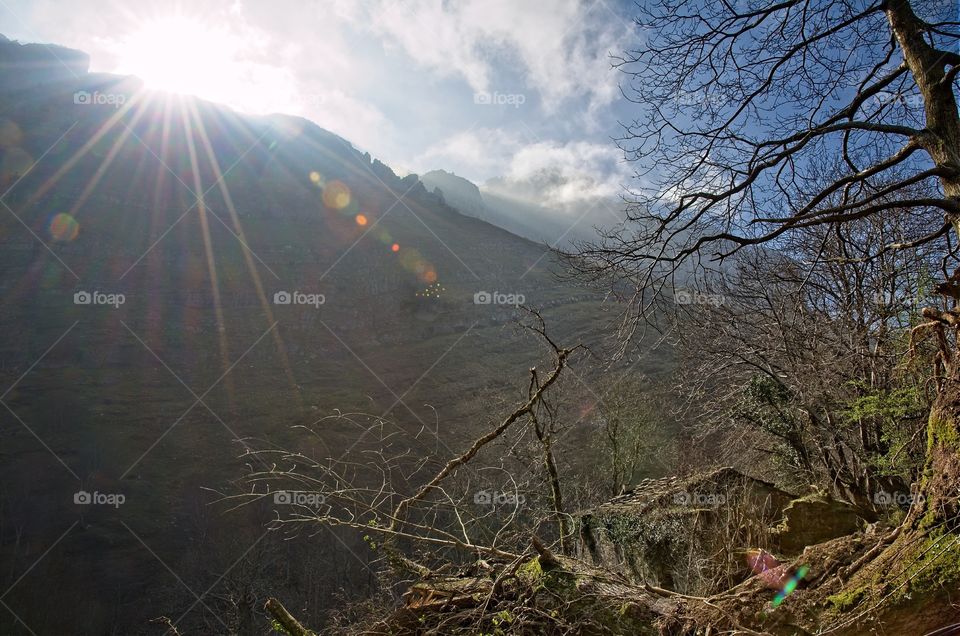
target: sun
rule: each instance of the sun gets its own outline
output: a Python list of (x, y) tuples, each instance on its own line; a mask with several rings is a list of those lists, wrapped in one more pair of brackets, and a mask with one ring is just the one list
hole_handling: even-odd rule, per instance
[(217, 90), (218, 86), (233, 74), (234, 55), (238, 44), (229, 32), (215, 25), (205, 24), (198, 19), (180, 15), (152, 19), (138, 26), (121, 42), (118, 52), (119, 61), (123, 71), (134, 74), (141, 78), (148, 88), (186, 94), (201, 94)]
[(259, 31), (243, 23), (209, 16), (176, 13), (139, 20), (131, 25), (127, 33), (111, 43), (116, 62), (114, 72), (138, 76), (148, 89), (195, 96), (227, 105), (242, 111), (259, 114), (286, 110), (296, 99), (296, 87), (289, 70), (271, 64), (272, 54)]

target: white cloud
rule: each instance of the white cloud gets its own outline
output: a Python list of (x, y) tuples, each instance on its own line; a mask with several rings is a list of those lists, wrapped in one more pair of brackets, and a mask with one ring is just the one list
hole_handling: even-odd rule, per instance
[(392, 136), (392, 127), (382, 112), (370, 104), (349, 95), (337, 89), (321, 93), (301, 95), (297, 107), (302, 114), (322, 127), (343, 137), (361, 149), (371, 151), (375, 154), (382, 149), (385, 138)]
[[(191, 94), (252, 114), (283, 113), (304, 116), (375, 154), (394, 133), (387, 117), (363, 96), (368, 73), (347, 40), (342, 28), (330, 28), (343, 22), (343, 16), (320, 9), (301, 20), (288, 19), (298, 7), (294, 5), (268, 7), (255, 3), (242, 4), (239, 0), (216, 0), (176, 10), (158, 4), (146, 5), (138, 12), (102, 10), (102, 27), (85, 38), (80, 31), (67, 42), (91, 52), (93, 70), (139, 75), (155, 88)], [(326, 24), (322, 37), (316, 37), (316, 23)]]
[(443, 76), (462, 76), (476, 92), (506, 89), (497, 85), (497, 72), (507, 58), (523, 73), (526, 86), (538, 93), (546, 110), (555, 111), (565, 99), (587, 98), (589, 112), (614, 100), (617, 94), (616, 74), (610, 70), (609, 52), (618, 52), (624, 48), (631, 29), (629, 23), (612, 14), (603, 2), (585, 3), (575, 0), (559, 0), (547, 8), (534, 3), (511, 0), (468, 0), (451, 4), (442, 0), (417, 0), (410, 2), (380, 1), (342, 11), (358, 26), (367, 28), (405, 52), (414, 62)]
[(503, 175), (485, 185), (498, 193), (560, 209), (581, 202), (598, 198), (611, 198), (617, 196), (629, 179), (629, 168), (624, 164), (622, 152), (611, 143), (603, 144), (584, 141), (543, 141), (530, 144), (501, 129), (479, 129), (457, 134), (431, 146), (413, 164), (421, 172), (440, 167), (477, 180), (477, 175), (498, 174)]
[(613, 144), (601, 144), (583, 141), (558, 142), (547, 141), (523, 146), (512, 156), (507, 173), (498, 183), (499, 190), (512, 190), (515, 196), (535, 197), (547, 205), (561, 207), (578, 202), (600, 198), (611, 198), (622, 192), (622, 186), (628, 181), (628, 171), (623, 162), (622, 154)]
[(415, 168), (423, 172), (436, 168), (442, 168), (462, 174), (469, 178), (478, 179), (479, 175), (498, 174), (503, 172), (504, 167), (508, 165), (513, 155), (521, 147), (521, 142), (501, 129), (475, 129), (459, 133), (430, 146), (412, 162)]
[[(479, 182), (493, 175), (503, 175), (507, 184), (542, 184), (551, 200), (566, 201), (614, 191), (624, 181), (616, 148), (596, 136), (600, 123), (612, 123), (617, 74), (609, 70), (608, 52), (623, 50), (632, 38), (630, 24), (612, 14), (605, 1), (557, 0), (542, 4), (512, 0), (368, 0), (333, 0), (306, 6), (299, 0), (274, 0), (269, 4), (238, 0), (210, 0), (172, 7), (161, 0), (141, 0), (135, 8), (109, 0), (88, 0), (81, 11), (66, 14), (57, 0), (6, 0), (31, 29), (31, 38), (73, 46), (91, 52), (93, 70), (138, 72), (135, 62), (143, 63), (205, 97), (250, 113), (281, 112), (304, 116), (396, 166), (407, 165), (414, 171), (443, 167)], [(123, 50), (143, 22), (179, 13), (195, 18), (211, 36), (204, 55), (187, 55), (179, 49), (202, 38), (183, 29), (172, 29), (167, 46), (142, 46), (141, 56)], [(525, 94), (525, 104), (518, 110), (463, 106), (464, 86), (435, 78), (460, 78), (475, 91)], [(163, 64), (180, 59), (187, 72)], [(537, 112), (538, 105), (550, 113), (546, 118)], [(464, 129), (478, 120), (483, 128)]]

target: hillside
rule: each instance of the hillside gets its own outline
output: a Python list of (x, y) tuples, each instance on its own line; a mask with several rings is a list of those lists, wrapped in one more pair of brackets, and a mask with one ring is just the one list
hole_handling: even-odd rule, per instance
[[(255, 545), (262, 555), (240, 581), (271, 577), (275, 589), (288, 589), (315, 616), (334, 603), (336, 591), (370, 584), (362, 544), (299, 545), (262, 535), (267, 513), (230, 513), (213, 501), (248, 469), (244, 448), (288, 447), (334, 456), (359, 443), (356, 427), (326, 416), (357, 411), (385, 418), (417, 456), (440, 459), (488, 424), (523, 391), (526, 370), (545, 355), (539, 344), (512, 328), (519, 313), (507, 295), (541, 310), (559, 340), (595, 343), (606, 316), (597, 293), (555, 278), (558, 262), (540, 245), (462, 212), (432, 193), (413, 175), (400, 179), (385, 165), (311, 122), (290, 116), (249, 117), (197, 99), (145, 93), (134, 78), (86, 73), (87, 58), (81, 53), (4, 41), (0, 43), (0, 143), (2, 150), (0, 241), (2, 312), (0, 319), (0, 380), (4, 386), (0, 454), (0, 552), (10, 593), (5, 599), (36, 630), (64, 634), (79, 622), (93, 632), (148, 633), (146, 620), (160, 613), (190, 613), (181, 628), (200, 634), (216, 615), (183, 588), (204, 589)], [(123, 494), (122, 506), (87, 506), (74, 503), (78, 491)], [(1, 613), (0, 633), (27, 633), (10, 613)], [(228, 601), (243, 591), (229, 579), (218, 592)], [(564, 449), (572, 462), (587, 458)]]

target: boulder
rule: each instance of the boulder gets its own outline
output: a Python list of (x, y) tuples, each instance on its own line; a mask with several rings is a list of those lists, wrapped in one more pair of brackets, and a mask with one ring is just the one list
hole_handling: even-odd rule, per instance
[(865, 523), (850, 504), (815, 495), (793, 500), (784, 510), (783, 520), (773, 531), (780, 553), (787, 556), (798, 555), (808, 546), (853, 533)]
[(855, 532), (862, 522), (850, 504), (829, 499), (819, 494), (799, 499), (767, 482), (750, 477), (730, 467), (691, 477), (645, 480), (629, 491), (577, 517), (578, 539), (576, 543), (576, 556), (597, 566), (619, 572), (635, 583), (647, 583), (686, 594), (703, 595), (734, 586), (752, 575), (749, 557), (760, 550), (783, 557), (798, 555), (806, 547)]

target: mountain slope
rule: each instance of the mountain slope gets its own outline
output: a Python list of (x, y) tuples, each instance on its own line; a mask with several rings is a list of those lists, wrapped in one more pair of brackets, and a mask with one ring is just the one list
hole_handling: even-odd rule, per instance
[[(83, 53), (4, 41), (0, 41), (0, 184), (5, 206), (0, 212), (0, 381), (4, 387), (0, 452), (0, 553), (8, 602), (36, 633), (70, 633), (81, 623), (92, 633), (154, 633), (145, 621), (161, 613), (185, 616), (179, 628), (199, 634), (220, 629), (221, 600), (198, 603), (177, 579), (227, 598), (242, 597), (244, 581), (264, 581), (319, 616), (342, 590), (357, 591), (370, 583), (367, 561), (375, 558), (355, 536), (328, 537), (324, 547), (262, 534), (270, 510), (233, 511), (208, 489), (223, 492), (259, 461), (243, 454), (247, 448), (295, 448), (319, 458), (374, 448), (351, 421), (330, 415), (360, 411), (381, 418), (402, 435), (394, 442), (427, 461), (440, 461), (488, 426), (522, 394), (528, 368), (545, 356), (538, 343), (511, 327), (521, 311), (497, 301), (511, 294), (542, 310), (559, 342), (593, 342), (604, 315), (597, 294), (553, 277), (558, 264), (542, 246), (453, 209), (413, 176), (399, 178), (386, 166), (309, 121), (289, 116), (250, 117), (192, 98), (147, 94), (136, 79), (89, 73)], [(123, 496), (122, 505), (88, 505), (76, 499), (83, 492)], [(0, 632), (29, 633), (12, 614), (0, 612)], [(246, 573), (235, 581), (211, 575), (235, 566)], [(57, 549), (32, 566), (54, 544)]]

